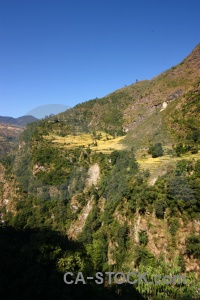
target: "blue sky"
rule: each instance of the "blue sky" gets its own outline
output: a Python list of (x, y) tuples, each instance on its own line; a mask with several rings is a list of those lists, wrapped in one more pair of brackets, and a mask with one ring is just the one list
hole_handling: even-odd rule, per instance
[(25, 114), (32, 109), (38, 106), (48, 104), (63, 104), (71, 107), (81, 102), (98, 97), (102, 97), (121, 87), (131, 84), (137, 80), (150, 79), (167, 69), (180, 62), (187, 56), (200, 41), (200, 0), (74, 0), (0, 0), (0, 115), (6, 115), (17, 117)]

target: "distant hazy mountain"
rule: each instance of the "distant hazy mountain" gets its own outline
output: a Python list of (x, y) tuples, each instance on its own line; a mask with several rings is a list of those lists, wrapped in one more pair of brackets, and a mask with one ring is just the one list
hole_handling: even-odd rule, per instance
[(38, 119), (34, 117), (31, 115), (28, 115), (24, 116), (16, 118), (11, 117), (7, 116), (0, 116), (0, 123), (9, 124), (11, 124), (19, 126), (25, 126), (30, 123), (37, 121)]

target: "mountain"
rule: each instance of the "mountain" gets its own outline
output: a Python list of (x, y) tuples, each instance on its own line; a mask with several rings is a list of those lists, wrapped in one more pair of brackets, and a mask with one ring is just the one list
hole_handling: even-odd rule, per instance
[(9, 124), (17, 125), (18, 126), (23, 126), (21, 127), (25, 126), (30, 123), (37, 121), (38, 119), (30, 115), (25, 115), (27, 116), (23, 116), (16, 118), (4, 116), (0, 116), (0, 123)]
[[(76, 133), (83, 132), (90, 132), (94, 130), (103, 130), (113, 135), (115, 134), (120, 135), (127, 133), (124, 142), (132, 146), (143, 147), (148, 146), (150, 142), (155, 142), (159, 141), (165, 144), (173, 143), (179, 140), (185, 140), (191, 132), (191, 125), (199, 133), (200, 121), (197, 117), (199, 109), (200, 46), (199, 44), (189, 56), (185, 58), (182, 62), (152, 79), (139, 82), (118, 90), (101, 99), (95, 99), (81, 104), (59, 115), (59, 118), (69, 124), (71, 131)], [(190, 124), (191, 118), (195, 124)]]
[[(181, 63), (150, 80), (141, 81), (116, 91), (103, 98), (88, 101), (57, 115), (27, 125), (20, 135), (17, 147), (10, 153), (0, 158), (0, 236), (1, 296), (5, 299), (33, 299), (37, 298), (46, 299), (114, 299), (169, 300), (199, 299), (200, 259), (200, 109), (200, 44)], [(64, 284), (63, 279), (76, 281), (76, 276), (82, 272), (87, 284), (82, 284), (81, 280), (74, 285)], [(103, 272), (103, 283), (99, 285), (87, 278), (95, 277), (96, 272)], [(134, 283), (138, 275), (144, 274), (143, 281)], [(113, 272), (112, 282), (108, 279), (107, 272)], [(72, 278), (65, 276), (67, 272), (73, 273)], [(132, 284), (126, 282), (131, 278)], [(120, 276), (114, 276), (118, 271)]]
[(0, 116), (0, 157), (1, 157), (6, 153), (8, 153), (12, 150), (16, 144), (20, 135), (23, 131), (26, 125), (30, 123), (35, 122), (39, 120), (34, 117), (29, 115), (30, 116), (24, 116), (16, 118), (3, 116)]

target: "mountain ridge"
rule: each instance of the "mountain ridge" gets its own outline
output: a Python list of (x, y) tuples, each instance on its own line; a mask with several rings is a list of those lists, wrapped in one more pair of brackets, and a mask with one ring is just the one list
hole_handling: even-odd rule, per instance
[[(163, 124), (163, 129), (158, 127), (157, 130), (161, 136), (164, 132), (163, 140), (169, 136), (172, 144), (174, 141), (174, 136), (177, 141), (178, 132), (180, 128), (177, 127), (177, 132), (172, 132), (175, 126), (169, 122), (169, 117), (171, 107), (177, 107), (181, 108), (185, 101), (184, 98), (190, 93), (199, 93), (200, 63), (200, 43), (195, 48), (181, 63), (158, 75), (151, 80), (144, 80), (117, 90), (102, 98), (90, 100), (80, 104), (65, 112), (58, 115), (59, 119), (64, 121), (70, 126), (72, 131), (77, 132), (90, 132), (93, 130), (104, 130), (109, 133), (122, 135), (128, 133), (127, 141), (131, 144), (131, 139), (141, 146), (146, 146), (150, 143), (146, 140), (156, 140), (154, 129), (145, 140), (144, 136), (136, 132), (139, 127), (147, 121), (147, 119), (153, 117)], [(172, 104), (176, 101), (176, 105)]]
[(17, 118), (6, 116), (0, 116), (0, 123), (9, 124), (20, 126), (25, 126), (30, 123), (37, 121), (38, 119), (33, 116), (29, 115), (23, 115), (25, 116), (17, 117)]

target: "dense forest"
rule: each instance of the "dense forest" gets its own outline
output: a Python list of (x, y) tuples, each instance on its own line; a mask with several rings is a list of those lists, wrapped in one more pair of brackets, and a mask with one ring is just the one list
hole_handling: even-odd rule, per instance
[[(115, 150), (108, 154), (94, 152), (88, 147), (79, 147), (71, 149), (59, 148), (52, 145), (42, 137), (44, 133), (51, 124), (43, 121), (40, 125), (31, 124), (21, 137), (21, 146), (15, 153), (4, 158), (1, 162), (5, 169), (5, 178), (14, 188), (10, 210), (5, 205), (2, 209), (3, 220), (0, 231), (1, 237), (1, 260), (2, 272), (1, 285), (4, 299), (15, 299), (15, 293), (19, 295), (19, 299), (29, 298), (33, 299), (38, 295), (54, 299), (80, 299), (82, 294), (100, 299), (133, 299), (133, 295), (139, 299), (198, 299), (198, 280), (195, 272), (186, 272), (186, 266), (191, 257), (196, 263), (200, 257), (200, 238), (194, 228), (186, 233), (185, 247), (179, 248), (177, 239), (180, 228), (186, 227), (199, 219), (200, 209), (200, 160), (188, 159), (182, 159), (178, 161), (175, 168), (169, 170), (167, 174), (160, 176), (153, 186), (148, 184), (149, 171), (141, 169), (135, 157), (134, 150)], [(109, 286), (106, 280), (102, 286), (91, 282), (81, 287), (81, 291), (75, 286), (63, 283), (63, 274), (68, 271), (74, 273), (83, 272), (85, 277), (90, 276), (95, 276), (96, 272), (122, 272), (126, 273), (133, 270), (148, 273), (148, 279), (153, 278), (159, 271), (160, 275), (170, 275), (186, 274), (187, 284), (168, 285), (164, 284), (156, 285), (137, 284), (133, 286), (128, 284), (120, 285), (113, 284)], [(151, 250), (152, 237), (150, 233), (156, 231), (155, 223), (151, 224), (151, 217), (164, 224), (168, 241), (167, 249), (160, 250), (156, 255)], [(101, 175), (97, 184), (86, 184), (89, 170), (95, 163), (99, 166)], [(79, 218), (90, 201), (91, 209), (86, 219), (82, 224)], [(135, 225), (142, 218), (147, 220), (143, 229), (137, 229)], [(74, 236), (72, 226), (81, 226), (80, 234)], [(153, 241), (156, 243), (156, 233)]]

